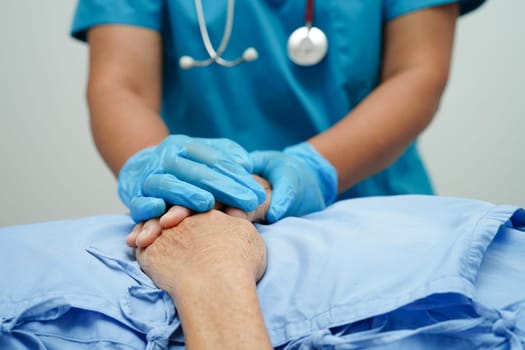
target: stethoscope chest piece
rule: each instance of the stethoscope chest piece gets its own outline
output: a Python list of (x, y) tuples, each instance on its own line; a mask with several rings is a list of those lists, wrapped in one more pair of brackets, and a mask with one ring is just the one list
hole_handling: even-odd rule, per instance
[(304, 26), (295, 30), (289, 37), (287, 47), (289, 56), (292, 62), (301, 66), (310, 66), (318, 64), (326, 55), (328, 48), (328, 41), (326, 35), (319, 28), (311, 26)]

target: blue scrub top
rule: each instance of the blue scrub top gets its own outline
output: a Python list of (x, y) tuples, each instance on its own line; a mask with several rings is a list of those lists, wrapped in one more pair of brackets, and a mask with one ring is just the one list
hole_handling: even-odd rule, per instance
[[(161, 32), (164, 49), (162, 116), (171, 133), (202, 137), (224, 137), (234, 140), (249, 150), (280, 149), (306, 140), (335, 124), (363, 100), (379, 83), (382, 61), (382, 32), (385, 22), (407, 13), (429, 7), (452, 3), (459, 0), (365, 0), (360, 1), (336, 0), (316, 2), (314, 24), (325, 32), (330, 43), (327, 55), (319, 64), (309, 67), (296, 66), (287, 56), (287, 39), (294, 30), (304, 24), (305, 0), (245, 0), (236, 2), (233, 29), (229, 45), (223, 57), (230, 60), (238, 58), (247, 47), (255, 47), (259, 55), (258, 60), (228, 69), (215, 64), (205, 68), (180, 69), (178, 63), (180, 56), (189, 55), (197, 60), (208, 59), (200, 33), (193, 1), (143, 0), (79, 0), (72, 31), (74, 37), (85, 41), (87, 29), (100, 24), (124, 24), (149, 28)], [(345, 198), (363, 196), (419, 193), (432, 194), (432, 186), (414, 143), (395, 163), (382, 172), (361, 182), (341, 196)], [(208, 31), (212, 42), (217, 49), (222, 38), (226, 17), (227, 0), (202, 0)], [(460, 0), (462, 14), (480, 5), (484, 0)]]

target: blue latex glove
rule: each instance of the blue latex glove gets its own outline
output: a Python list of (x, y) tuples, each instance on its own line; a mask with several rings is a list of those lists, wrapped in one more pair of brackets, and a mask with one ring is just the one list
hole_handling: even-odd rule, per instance
[(256, 182), (252, 175), (252, 162), (247, 152), (239, 145), (228, 139), (215, 139), (193, 138), (183, 135), (170, 135), (160, 145), (142, 150), (130, 158), (120, 171), (118, 179), (118, 192), (122, 201), (130, 210), (131, 217), (137, 222), (160, 216), (167, 210), (167, 204), (180, 205), (199, 212), (210, 210), (214, 206), (215, 200), (232, 207), (240, 208), (245, 211), (251, 211), (264, 202), (265, 192), (261, 185)]
[(249, 154), (253, 161), (254, 171), (272, 184), (272, 194), (269, 208), (267, 213), (266, 220), (271, 223), (287, 216), (300, 216), (323, 209), (334, 201), (337, 195), (338, 183), (337, 173), (334, 167), (307, 142), (286, 148), (283, 152), (275, 151), (257, 151)]

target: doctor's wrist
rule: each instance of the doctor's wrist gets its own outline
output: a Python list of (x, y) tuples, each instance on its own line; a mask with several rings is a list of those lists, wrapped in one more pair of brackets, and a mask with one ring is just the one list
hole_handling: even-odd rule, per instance
[(338, 192), (338, 175), (334, 166), (325, 158), (308, 142), (304, 142), (285, 148), (283, 152), (295, 156), (299, 158), (309, 165), (309, 166), (315, 173), (317, 177), (319, 187), (323, 195), (326, 207), (331, 204), (336, 200)]

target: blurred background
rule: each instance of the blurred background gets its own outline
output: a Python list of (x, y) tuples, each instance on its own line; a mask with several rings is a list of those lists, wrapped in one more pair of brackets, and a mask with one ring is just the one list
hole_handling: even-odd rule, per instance
[[(0, 226), (5, 226), (104, 214), (125, 213), (126, 209), (120, 202), (116, 193), (116, 181), (97, 153), (91, 138), (84, 92), (87, 74), (87, 46), (68, 37), (76, 0), (37, 1), (33, 0), (9, 0), (4, 2), (0, 14), (0, 114), (2, 122), (0, 129)], [(488, 0), (483, 7), (459, 20), (450, 81), (439, 112), (431, 126), (420, 139), (420, 147), (439, 195), (480, 199), (499, 204), (510, 204), (525, 207), (525, 80), (525, 22), (521, 19), (525, 11), (525, 0)]]

